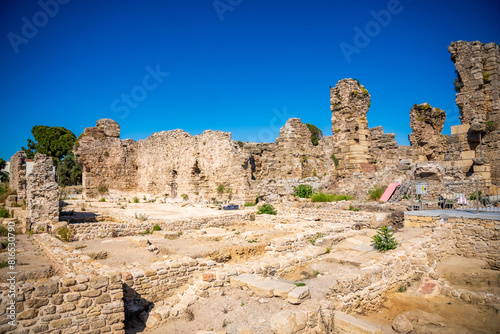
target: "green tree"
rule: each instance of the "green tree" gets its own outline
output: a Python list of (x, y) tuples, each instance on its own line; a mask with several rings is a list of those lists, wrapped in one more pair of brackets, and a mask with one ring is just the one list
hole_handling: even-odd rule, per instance
[(324, 137), (323, 136), (322, 130), (321, 130), (317, 127), (315, 125), (306, 123), (305, 125), (306, 125), (311, 133), (311, 141), (314, 146), (316, 146), (319, 144), (319, 140)]
[(9, 173), (7, 172), (1, 171), (5, 168), (6, 164), (6, 161), (1, 158), (0, 159), (0, 182), (7, 182), (9, 178)]
[(76, 137), (70, 130), (62, 127), (53, 127), (38, 125), (32, 128), (32, 132), (35, 142), (28, 138), (28, 148), (22, 147), (22, 150), (26, 152), (27, 158), (32, 159), (36, 153), (41, 153), (51, 157), (57, 161), (61, 161), (73, 151), (73, 147)]
[(28, 139), (28, 143), (27, 148), (22, 147), (22, 150), (27, 153), (27, 158), (32, 159), (37, 152), (52, 157), (56, 165), (59, 182), (61, 186), (73, 185), (81, 183), (81, 176), (82, 172), (81, 167), (77, 162), (76, 158), (73, 153), (73, 148), (74, 144), (77, 139), (73, 132), (63, 127), (54, 127), (39, 125), (32, 127), (32, 133), (35, 141)]
[(62, 186), (67, 186), (81, 184), (82, 180), (82, 171), (81, 166), (77, 163), (76, 158), (73, 153), (68, 154), (62, 161), (58, 162), (57, 167), (57, 174), (59, 178), (59, 184)]

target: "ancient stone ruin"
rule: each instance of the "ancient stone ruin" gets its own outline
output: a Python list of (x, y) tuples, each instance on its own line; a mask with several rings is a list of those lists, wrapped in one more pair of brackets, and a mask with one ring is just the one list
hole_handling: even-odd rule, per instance
[[(411, 130), (410, 146), (398, 145), (394, 133), (385, 133), (382, 126), (368, 128), (371, 97), (367, 88), (354, 79), (341, 79), (330, 91), (332, 134), (313, 143), (309, 127), (296, 117), (286, 121), (277, 138), (273, 143), (235, 143), (230, 133), (208, 130), (195, 137), (182, 130), (163, 131), (138, 141), (120, 138), (120, 124), (110, 119), (97, 120), (95, 127), (87, 127), (75, 143), (74, 152), (83, 169), (83, 194), (60, 195), (52, 158), (36, 153), (33, 170), (27, 176), (25, 152), (18, 152), (11, 158), (10, 187), (14, 199), (5, 203), (9, 218), (0, 218), (1, 225), (16, 229), (16, 284), (5, 283), (11, 267), (0, 268), (0, 333), (199, 333), (272, 333), (276, 334), (417, 332), (424, 333), (496, 332), (500, 326), (500, 244), (499, 97), (499, 48), (495, 43), (455, 42), (448, 48), (457, 67), (457, 103), (461, 112), (461, 125), (451, 127), (451, 136), (442, 135), (446, 111), (422, 102), (408, 107)], [(389, 202), (367, 201), (369, 188), (396, 182), (401, 183)], [(297, 185), (311, 186), (317, 195), (340, 195), (339, 201), (319, 201), (292, 195)], [(376, 248), (376, 236), (384, 230), (394, 234), (396, 245), (384, 252)], [(9, 324), (11, 300), (17, 323)], [(0, 252), (0, 261), (6, 263), (8, 251)], [(273, 211), (261, 212), (268, 204)], [(478, 204), (476, 209), (464, 202)]]

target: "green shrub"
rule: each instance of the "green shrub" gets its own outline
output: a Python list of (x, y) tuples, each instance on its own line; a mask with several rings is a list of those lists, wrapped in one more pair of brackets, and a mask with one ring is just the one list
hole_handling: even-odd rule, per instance
[(336, 167), (338, 167), (339, 163), (339, 161), (337, 157), (336, 157), (334, 153), (332, 153), (330, 157), (333, 161)]
[(133, 203), (139, 203), (139, 198), (138, 197), (134, 197), (133, 199)]
[(153, 231), (161, 231), (161, 227), (157, 224), (153, 226)]
[(360, 210), (359, 208), (355, 207), (352, 205), (350, 205), (349, 208), (350, 211), (355, 211), (356, 212)]
[(382, 226), (378, 231), (376, 235), (372, 237), (373, 243), (374, 241), (374, 246), (377, 250), (381, 251), (385, 251), (396, 248), (398, 244), (393, 236), (393, 232), (386, 226)]
[(100, 202), (105, 202), (106, 201), (104, 197), (100, 199)]
[(0, 208), (0, 218), (9, 218), (9, 210), (5, 208)]
[(7, 265), (9, 265), (7, 261), (1, 261), (0, 264), (0, 268), (5, 268), (9, 266)]
[(239, 147), (243, 147), (244, 145), (244, 144), (240, 139), (239, 141), (238, 139), (237, 144)]
[(310, 198), (313, 193), (313, 187), (310, 185), (304, 184), (302, 184), (298, 186), (293, 186), (294, 192), (294, 196), (302, 198)]
[(5, 226), (1, 226), (0, 224), (0, 236), (8, 236), (8, 230)]
[(219, 194), (223, 194), (225, 190), (225, 186), (223, 184), (219, 184), (216, 189)]
[(252, 202), (247, 202), (246, 201), (245, 206), (248, 207), (256, 206), (256, 203)]
[(335, 194), (327, 194), (323, 193), (319, 192), (321, 193), (316, 193), (311, 196), (312, 202), (332, 202), (346, 200), (350, 200), (354, 199), (354, 197), (350, 195), (346, 195), (342, 194), (339, 195)]
[(103, 184), (100, 184), (98, 187), (98, 192), (101, 193), (106, 193), (108, 190), (107, 186)]
[(369, 197), (373, 200), (377, 201), (381, 198), (387, 187), (388, 186), (377, 186), (374, 188), (369, 190)]
[(190, 197), (186, 194), (182, 194), (181, 196), (184, 201), (187, 201), (189, 198)]
[[(470, 194), (469, 199), (472, 200), (476, 200), (476, 192), (474, 192)], [(481, 201), (482, 199), (481, 191), (478, 191), (477, 194), (479, 195), (478, 198), (479, 196), (478, 200)]]
[(107, 151), (105, 151), (103, 155), (106, 157), (109, 157), (109, 152)]
[(314, 146), (317, 146), (319, 143), (319, 141), (323, 136), (322, 130), (321, 130), (317, 127), (315, 125), (306, 123), (305, 125), (306, 125), (309, 130), (311, 134), (311, 141)]
[(258, 214), (265, 214), (276, 215), (277, 213), (277, 212), (271, 204), (263, 204), (263, 205), (259, 207)]
[(58, 233), (61, 240), (67, 242), (71, 241), (71, 231), (68, 226), (59, 228)]
[(306, 286), (306, 283), (296, 283), (294, 284), (298, 287), (301, 287)]

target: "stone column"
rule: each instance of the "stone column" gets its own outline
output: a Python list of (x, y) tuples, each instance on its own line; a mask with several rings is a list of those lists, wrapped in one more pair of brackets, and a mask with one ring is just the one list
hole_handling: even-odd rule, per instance
[(17, 203), (21, 205), (26, 198), (26, 190), (27, 186), (26, 181), (26, 153), (23, 151), (19, 151), (12, 156), (10, 160), (10, 169), (9, 174), (10, 178), (9, 183), (9, 190), (17, 192)]
[(54, 224), (59, 221), (59, 187), (56, 181), (56, 176), (52, 159), (44, 154), (36, 153), (34, 160), (33, 172), (28, 175), (27, 190), (27, 207), (31, 223)]

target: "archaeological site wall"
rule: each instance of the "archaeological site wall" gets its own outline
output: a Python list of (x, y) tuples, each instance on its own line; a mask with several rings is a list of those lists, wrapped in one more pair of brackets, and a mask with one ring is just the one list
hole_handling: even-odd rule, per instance
[(347, 192), (363, 198), (372, 186), (416, 179), (420, 163), (434, 162), (450, 180), (461, 181), (470, 176), (484, 180), (500, 181), (500, 167), (498, 151), (500, 147), (499, 48), (495, 43), (461, 42), (452, 43), (449, 49), (457, 69), (462, 87), (456, 99), (461, 115), (462, 125), (452, 127), (451, 136), (444, 136), (442, 132), (446, 116), (445, 111), (424, 102), (409, 108), (412, 132), (409, 137), (411, 146), (397, 145), (394, 133), (384, 133), (382, 127), (369, 128), (367, 115), (371, 102), (369, 91), (355, 79), (342, 79), (330, 91), (332, 136), (322, 138), (316, 146), (312, 144), (310, 131), (300, 119), (288, 119), (274, 143), (235, 143), (229, 133), (209, 130), (198, 136), (193, 136), (181, 130), (163, 131), (138, 142), (119, 139), (120, 127), (115, 121), (105, 119), (97, 121), (96, 126), (85, 130), (75, 147), (75, 152), (83, 166), (84, 196), (92, 198), (112, 193), (134, 193), (169, 198), (188, 198), (192, 200), (234, 202), (253, 201), (257, 198), (274, 201), (293, 193), (293, 186), (306, 181), (318, 190)]

